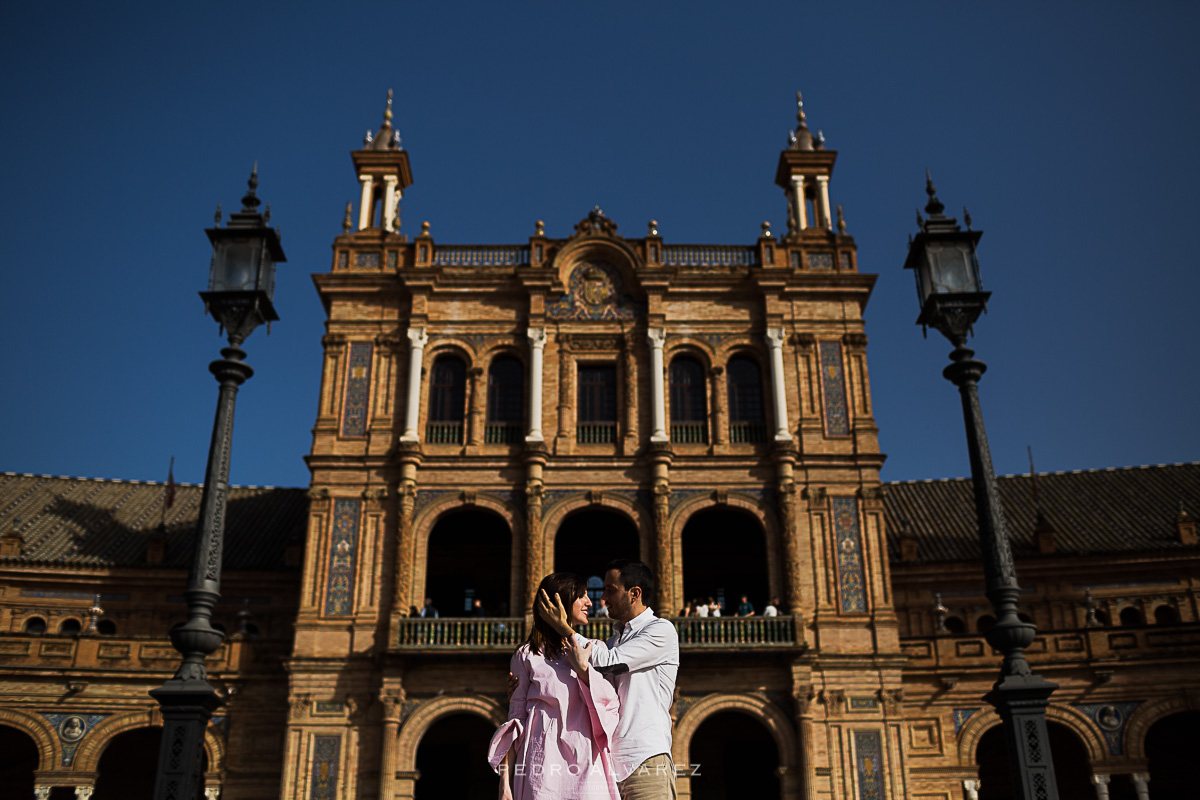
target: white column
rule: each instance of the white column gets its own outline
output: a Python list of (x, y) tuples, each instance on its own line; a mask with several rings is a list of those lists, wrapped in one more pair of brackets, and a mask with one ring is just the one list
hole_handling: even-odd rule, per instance
[(207, 787), (204, 791), (206, 800), (219, 800), (221, 792), (221, 787), (217, 786), (218, 787)]
[(1149, 800), (1148, 783), (1150, 779), (1148, 773), (1134, 773), (1130, 776), (1134, 783), (1137, 796), (1137, 800)]
[(401, 441), (419, 441), (417, 430), (421, 381), (423, 351), (428, 339), (425, 328), (408, 328), (407, 335), (411, 344), (407, 400), (405, 423), (405, 429), (401, 437)]
[(799, 175), (794, 175), (792, 178), (794, 193), (794, 204), (796, 216), (797, 231), (802, 231), (808, 227), (806, 203), (805, 200), (805, 184), (804, 177)]
[(789, 430), (784, 380), (782, 347), (784, 340), (784, 331), (781, 327), (767, 330), (767, 338), (771, 352), (771, 370), (776, 424), (775, 441), (791, 441)]
[(372, 176), (367, 175), (360, 175), (359, 179), (362, 186), (359, 217), (358, 230), (363, 230), (369, 227), (371, 219), (371, 213), (373, 182)]
[(980, 783), (978, 780), (965, 780), (962, 782), (966, 798), (966, 800), (978, 800), (978, 794)]
[(665, 430), (665, 404), (663, 348), (665, 341), (665, 328), (649, 328), (648, 333), (648, 340), (651, 346), (651, 377), (653, 404), (652, 408), (653, 412), (651, 442), (667, 442), (669, 438)]
[(1095, 787), (1096, 794), (1098, 800), (1108, 800), (1109, 796), (1109, 790), (1110, 776), (1106, 774), (1096, 774), (1091, 777), (1092, 782)]
[(526, 332), (531, 344), (531, 351), (529, 375), (529, 413), (528, 432), (526, 438), (526, 442), (543, 442), (543, 434), (541, 429), (542, 419), (543, 363), (544, 348), (547, 336), (545, 328), (531, 328)]
[(832, 230), (832, 224), (830, 211), (829, 188), (829, 175), (817, 176), (819, 190), (820, 204), (820, 224), (827, 229)]
[(51, 792), (53, 787), (49, 786), (34, 786), (34, 794), (35, 800), (49, 800)]
[(384, 216), (383, 225), (385, 231), (392, 232), (395, 228), (394, 224), (395, 220), (397, 179), (397, 176), (393, 175), (384, 176), (385, 186), (385, 190), (383, 216)]
[(94, 786), (88, 786), (80, 785), (75, 787), (74, 791), (76, 800), (89, 800), (94, 792)]

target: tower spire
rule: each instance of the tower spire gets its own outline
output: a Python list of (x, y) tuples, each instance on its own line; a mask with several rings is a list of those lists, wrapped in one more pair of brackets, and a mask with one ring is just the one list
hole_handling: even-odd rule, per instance
[(802, 92), (796, 91), (796, 102), (797, 110), (796, 114), (797, 126), (793, 136), (789, 137), (789, 149), (809, 151), (814, 150), (814, 137), (807, 125)]
[(925, 191), (929, 198), (925, 211), (932, 217), (942, 216), (944, 210), (944, 206), (936, 196), (936, 188), (933, 183), (929, 169), (927, 167), (926, 172), (927, 183)]
[(255, 159), (251, 175), (247, 182), (248, 189), (242, 200), (243, 207), (241, 212), (254, 212), (261, 202), (255, 193), (258, 185), (257, 168), (257, 161)]

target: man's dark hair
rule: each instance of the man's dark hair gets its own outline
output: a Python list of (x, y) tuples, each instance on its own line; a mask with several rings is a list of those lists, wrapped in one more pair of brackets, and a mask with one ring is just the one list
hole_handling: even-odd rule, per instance
[(655, 578), (649, 566), (642, 562), (623, 558), (618, 558), (608, 563), (606, 571), (617, 569), (621, 583), (627, 591), (635, 586), (642, 590), (642, 602), (648, 606), (654, 597), (655, 585)]

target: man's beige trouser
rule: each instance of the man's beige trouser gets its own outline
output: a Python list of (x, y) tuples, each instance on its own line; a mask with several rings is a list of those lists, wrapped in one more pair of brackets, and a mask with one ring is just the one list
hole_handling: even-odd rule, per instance
[(676, 800), (675, 769), (669, 754), (661, 754), (645, 760), (626, 780), (617, 783), (622, 800)]

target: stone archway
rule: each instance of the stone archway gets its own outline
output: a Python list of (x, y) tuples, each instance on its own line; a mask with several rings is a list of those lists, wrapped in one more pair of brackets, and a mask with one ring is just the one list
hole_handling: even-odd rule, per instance
[[(143, 728), (153, 729), (155, 738), (154, 753), (147, 757), (157, 763), (157, 743), (161, 736), (162, 722), (160, 710), (156, 707), (152, 709), (115, 715), (100, 722), (82, 740), (74, 760), (74, 771), (83, 773), (98, 774), (103, 754), (113, 740), (125, 733)], [(204, 738), (205, 786), (212, 787), (220, 785), (225, 766), (225, 742), (211, 725), (206, 729)], [(148, 759), (142, 758), (142, 764)]]
[(33, 797), (35, 782), (35, 774), (39, 767), (40, 753), (37, 741), (24, 730), (0, 723), (0, 783), (0, 797)]
[(397, 779), (394, 785), (394, 797), (398, 800), (414, 800), (418, 778), (417, 770), (419, 746), (426, 734), (442, 719), (459, 715), (472, 715), (487, 722), (493, 730), (507, 720), (507, 712), (498, 702), (486, 697), (472, 695), (468, 696), (443, 696), (424, 702), (409, 716), (400, 729), (395, 745), (396, 749)]
[[(1059, 800), (1093, 800), (1095, 793), (1091, 778), (1097, 760), (1090, 757), (1086, 741), (1078, 735), (1075, 730), (1048, 715), (1047, 724), (1048, 743), (1052, 754)], [(979, 789), (978, 800), (1008, 800), (1012, 791), (1008, 755), (1002, 727), (998, 724), (984, 731), (977, 741), (974, 757), (978, 770)]]
[[(674, 553), (674, 563), (680, 566), (675, 573), (675, 595), (679, 600), (678, 606), (695, 597), (683, 593), (692, 591), (685, 571), (689, 558), (685, 541), (685, 537), (694, 520), (702, 522), (705, 515), (720, 512), (726, 512), (742, 515), (740, 524), (745, 527), (747, 521), (760, 532), (765, 549), (765, 563), (757, 571), (766, 581), (766, 598), (760, 601), (750, 597), (758, 612), (762, 612), (764, 601), (774, 596), (786, 602), (786, 581), (783, 571), (783, 556), (778, 520), (773, 510), (761, 499), (735, 492), (731, 492), (717, 503), (710, 492), (686, 501), (672, 514), (670, 523)], [(726, 608), (726, 614), (735, 613), (738, 596), (733, 596), (733, 606)], [(780, 609), (781, 613), (791, 613), (789, 609)]]
[[(499, 518), (507, 528), (510, 542), (508, 576), (509, 596), (504, 599), (512, 614), (521, 607), (520, 600), (523, 552), (521, 548), (525, 526), (524, 518), (513, 505), (500, 497), (489, 493), (447, 492), (433, 501), (416, 516), (413, 523), (415, 553), (411, 559), (402, 559), (401, 563), (409, 572), (407, 576), (411, 587), (411, 598), (403, 598), (400, 602), (420, 607), (426, 595), (427, 568), (431, 536), (443, 519), (459, 512), (474, 511), (487, 513)], [(437, 496), (439, 490), (426, 490)]]
[(776, 773), (779, 777), (779, 796), (785, 800), (793, 800), (800, 797), (800, 781), (797, 736), (788, 718), (778, 707), (757, 694), (713, 694), (705, 697), (694, 704), (678, 720), (675, 726), (672, 756), (678, 770), (677, 787), (680, 799), (703, 796), (693, 794), (693, 779), (690, 773), (692, 747), (697, 731), (712, 717), (729, 713), (744, 715), (767, 732), (774, 744), (778, 759)]
[(745, 596), (759, 614), (772, 597), (765, 531), (753, 516), (740, 509), (724, 507), (710, 507), (693, 514), (683, 528), (681, 537), (683, 601), (713, 597), (723, 604), (725, 615), (732, 616), (736, 611), (741, 597)]
[(507, 617), (511, 615), (514, 584), (513, 544), (515, 538), (503, 518), (493, 512), (475, 507), (466, 507), (447, 512), (439, 517), (429, 534), (426, 546), (424, 596), (433, 600), (442, 617), (473, 617), (472, 603), (478, 599), (487, 617)]
[(38, 755), (35, 769), (42, 771), (54, 769), (57, 764), (60, 753), (56, 746), (57, 735), (43, 718), (35, 717), (11, 709), (0, 709), (0, 725), (16, 729), (30, 738), (36, 747)]
[(1196, 755), (1200, 740), (1200, 711), (1189, 710), (1175, 713), (1161, 718), (1149, 726), (1143, 745), (1148, 764), (1150, 799), (1185, 797), (1195, 791), (1194, 765), (1190, 762)]
[[(1081, 742), (1085, 750), (1088, 762), (1092, 764), (1099, 764), (1108, 758), (1107, 746), (1096, 729), (1088, 718), (1076, 710), (1065, 706), (1052, 705), (1046, 708), (1047, 722), (1055, 722), (1070, 730)], [(1000, 724), (1000, 718), (994, 709), (987, 708), (972, 715), (959, 734), (958, 743), (959, 766), (969, 769), (975, 766), (975, 756), (979, 742), (983, 735)]]

